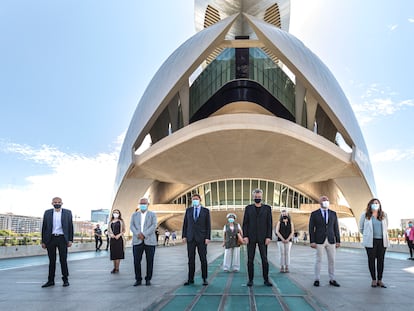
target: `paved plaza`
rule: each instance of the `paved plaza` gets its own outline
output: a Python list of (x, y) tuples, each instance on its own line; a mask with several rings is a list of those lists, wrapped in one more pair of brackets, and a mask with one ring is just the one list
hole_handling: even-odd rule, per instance
[[(322, 265), (321, 286), (317, 288), (313, 286), (314, 250), (307, 246), (295, 244), (292, 248), (292, 259), (289, 273), (279, 273), (278, 253), (275, 241), (269, 248), (269, 257), (271, 261), (270, 278), (275, 286), (267, 287), (262, 284), (260, 261), (256, 261), (254, 285), (251, 289), (246, 286), (247, 276), (245, 262), (245, 250), (242, 256), (242, 270), (237, 273), (226, 273), (221, 270), (223, 251), (221, 243), (213, 242), (208, 246), (209, 274), (209, 285), (203, 288), (198, 272), (193, 286), (182, 286), (187, 278), (187, 265), (186, 246), (179, 244), (169, 247), (158, 247), (155, 256), (154, 274), (151, 286), (143, 286), (133, 287), (134, 279), (131, 248), (127, 248), (126, 259), (122, 261), (119, 274), (109, 274), (112, 267), (107, 251), (75, 253), (69, 255), (70, 287), (62, 287), (62, 280), (57, 276), (55, 287), (40, 288), (47, 279), (47, 255), (34, 258), (0, 260), (0, 310), (7, 310), (110, 310), (175, 310), (354, 310), (409, 310), (412, 306), (412, 294), (414, 286), (414, 261), (406, 260), (406, 254), (389, 253), (385, 261), (384, 282), (389, 288), (371, 288), (366, 255), (363, 249), (340, 248), (337, 253), (337, 280), (341, 285), (340, 289), (328, 285), (326, 257)], [(257, 251), (256, 260), (261, 259)], [(59, 265), (56, 276), (60, 275)]]

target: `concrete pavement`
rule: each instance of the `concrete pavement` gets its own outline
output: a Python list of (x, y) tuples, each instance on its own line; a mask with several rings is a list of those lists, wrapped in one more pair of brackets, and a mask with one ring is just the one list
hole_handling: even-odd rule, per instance
[[(72, 259), (69, 254), (70, 287), (62, 287), (59, 264), (57, 268), (56, 286), (48, 288), (40, 288), (47, 279), (48, 265), (38, 261), (28, 266), (14, 269), (12, 265), (6, 269), (0, 259), (0, 310), (11, 310), (113, 310), (118, 307), (124, 310), (169, 310), (169, 303), (177, 310), (235, 310), (277, 310), (280, 306), (280, 310), (380, 310), (408, 309), (412, 307), (414, 283), (414, 261), (406, 260), (404, 255), (387, 257), (385, 261), (384, 282), (389, 288), (371, 288), (365, 250), (339, 248), (337, 253), (336, 278), (341, 285), (339, 289), (328, 285), (327, 265), (325, 256), (322, 268), (320, 288), (313, 287), (314, 250), (308, 246), (296, 245), (292, 247), (290, 273), (286, 274), (279, 273), (277, 244), (273, 241), (269, 248), (269, 258), (272, 263), (270, 277), (275, 284), (271, 291), (263, 287), (260, 265), (256, 264), (255, 285), (251, 291), (245, 286), (247, 276), (244, 269), (237, 274), (221, 272), (220, 266), (223, 250), (220, 243), (214, 242), (208, 246), (209, 273), (210, 285), (204, 288), (199, 283), (199, 272), (193, 289), (184, 288), (183, 284), (187, 277), (187, 259), (185, 246), (157, 247), (154, 266), (154, 274), (151, 286), (133, 287), (134, 275), (131, 248), (126, 250), (126, 259), (122, 261), (119, 274), (110, 274), (112, 264), (106, 252), (90, 252)], [(261, 258), (257, 252), (256, 258)], [(270, 300), (274, 303), (269, 306)]]

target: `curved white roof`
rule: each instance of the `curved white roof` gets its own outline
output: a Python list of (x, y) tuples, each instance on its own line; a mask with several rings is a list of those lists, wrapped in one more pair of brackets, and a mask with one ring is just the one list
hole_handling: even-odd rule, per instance
[[(333, 75), (317, 56), (313, 53), (300, 41), (292, 35), (282, 30), (276, 28), (254, 17), (245, 15), (261, 42), (273, 53), (282, 60), (303, 84), (314, 96), (347, 141), (352, 142), (354, 151), (352, 160), (356, 163), (368, 187), (373, 193), (375, 186), (367, 150), (359, 127), (353, 112), (342, 90)], [(189, 76), (214, 49), (221, 44), (237, 16), (232, 16), (197, 33), (178, 48), (164, 63), (155, 75), (143, 95), (134, 114), (122, 148), (119, 161), (115, 187), (118, 195), (122, 184), (134, 167), (134, 151), (140, 144), (160, 114), (174, 95), (178, 92), (182, 85), (187, 85)], [(334, 180), (340, 187), (349, 185), (353, 180), (349, 178)], [(139, 182), (149, 185), (151, 181), (146, 177)]]
[(368, 182), (371, 191), (375, 193), (375, 183), (367, 149), (360, 128), (350, 104), (338, 82), (325, 64), (309, 49), (298, 39), (291, 34), (276, 28), (252, 16), (246, 16), (259, 38), (269, 50), (282, 60), (295, 75), (297, 80), (300, 79), (302, 83), (307, 89), (312, 90), (321, 106), (344, 137), (347, 142), (352, 142), (356, 149), (354, 152), (354, 158)]

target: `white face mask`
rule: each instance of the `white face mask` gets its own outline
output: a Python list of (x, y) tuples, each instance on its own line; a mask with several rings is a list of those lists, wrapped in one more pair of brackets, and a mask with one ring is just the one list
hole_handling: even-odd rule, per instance
[(325, 209), (329, 208), (329, 201), (322, 201), (322, 207)]
[(119, 216), (119, 214), (117, 213), (113, 213), (113, 216), (116, 220)]

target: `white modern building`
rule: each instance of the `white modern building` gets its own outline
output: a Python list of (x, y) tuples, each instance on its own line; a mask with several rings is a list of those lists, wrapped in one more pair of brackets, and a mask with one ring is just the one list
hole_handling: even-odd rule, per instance
[(288, 208), (294, 215), (299, 230), (306, 230), (309, 213), (316, 208), (315, 203), (322, 194), (329, 196), (333, 208), (343, 217), (358, 216), (375, 193), (375, 185), (367, 149), (359, 126), (347, 98), (335, 78), (324, 63), (298, 39), (289, 33), (290, 0), (195, 0), (195, 25), (197, 33), (176, 49), (155, 74), (138, 104), (128, 129), (119, 159), (113, 207), (121, 210), (127, 225), (140, 197), (149, 196), (161, 227), (179, 230), (185, 209), (188, 205), (191, 194), (196, 192), (202, 195), (204, 205), (212, 210), (212, 227), (221, 229), (229, 209), (241, 217), (245, 206), (251, 202), (250, 192), (255, 188), (263, 188), (265, 201), (273, 207), (275, 218), (281, 208)]

